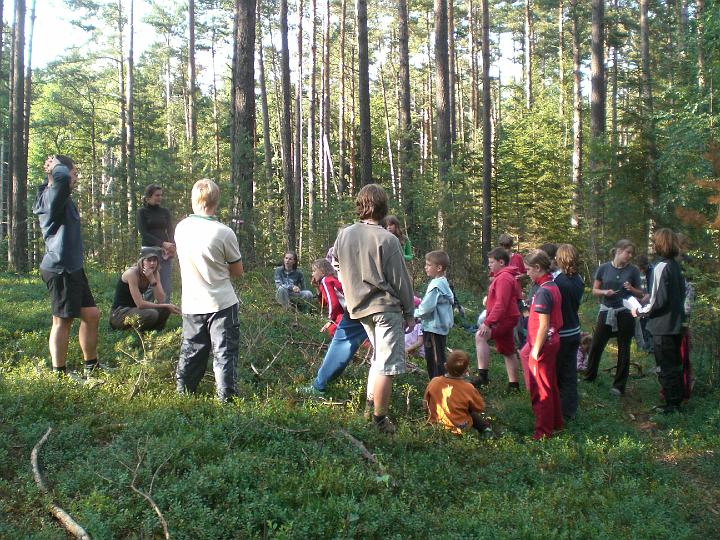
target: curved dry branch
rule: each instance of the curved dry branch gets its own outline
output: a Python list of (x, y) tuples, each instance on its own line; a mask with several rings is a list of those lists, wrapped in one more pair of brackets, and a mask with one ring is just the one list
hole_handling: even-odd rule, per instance
[[(52, 502), (49, 505), (49, 509), (52, 514), (64, 527), (69, 532), (75, 537), (82, 540), (91, 540), (89, 534), (65, 511), (57, 505)], [(52, 431), (52, 427), (49, 427), (42, 438), (37, 442), (32, 451), (30, 457), (34, 480), (39, 490), (44, 494), (48, 494), (48, 490), (39, 468), (38, 461), (38, 455), (41, 448), (48, 438)]]

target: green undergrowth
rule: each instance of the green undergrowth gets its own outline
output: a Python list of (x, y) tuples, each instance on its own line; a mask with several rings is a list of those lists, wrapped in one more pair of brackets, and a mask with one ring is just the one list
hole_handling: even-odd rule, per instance
[[(422, 371), (396, 377), (391, 409), (400, 429), (392, 439), (377, 433), (363, 420), (366, 366), (364, 348), (324, 400), (298, 398), (293, 388), (310, 381), (321, 363), (327, 339), (317, 331), (324, 324), (317, 312), (289, 313), (276, 306), (269, 272), (245, 275), (240, 281), (242, 345), (238, 371), (241, 400), (229, 406), (215, 402), (212, 372), (207, 373), (196, 398), (174, 394), (174, 371), (180, 340), (180, 318), (172, 317), (166, 331), (139, 337), (131, 332), (111, 332), (107, 323), (114, 276), (93, 270), (89, 277), (103, 315), (99, 348), (102, 361), (116, 368), (96, 386), (56, 380), (48, 370), (47, 337), (50, 319), (45, 289), (38, 277), (0, 276), (3, 313), (0, 324), (0, 538), (66, 538), (66, 533), (46, 510), (49, 499), (38, 493), (30, 467), (30, 452), (50, 425), (54, 430), (39, 453), (40, 466), (55, 502), (69, 512), (95, 538), (159, 538), (164, 535), (158, 516), (138, 490), (150, 496), (162, 514), (173, 538), (711, 538), (720, 530), (718, 478), (720, 474), (719, 395), (701, 380), (683, 415), (659, 422), (651, 418), (651, 408), (658, 400), (658, 382), (646, 373), (652, 362), (646, 354), (634, 352), (635, 369), (625, 398), (609, 396), (611, 377), (603, 371), (596, 384), (580, 383), (581, 407), (578, 417), (556, 438), (539, 443), (531, 442), (533, 419), (527, 394), (506, 395), (503, 362), (493, 357), (490, 386), (484, 393), (496, 438), (457, 437), (425, 424), (421, 399), (427, 379)], [(473, 352), (473, 336), (457, 325), (447, 340), (450, 346)], [(81, 368), (75, 327), (68, 359), (71, 368)], [(359, 440), (377, 460), (366, 460), (347, 435)], [(589, 327), (596, 307), (589, 301), (582, 309)], [(612, 367), (616, 350), (609, 346), (602, 368)], [(470, 316), (478, 301), (460, 292)]]

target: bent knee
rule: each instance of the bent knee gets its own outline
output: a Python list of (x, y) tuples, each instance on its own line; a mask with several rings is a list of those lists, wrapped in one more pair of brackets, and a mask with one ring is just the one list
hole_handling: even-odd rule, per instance
[(100, 310), (95, 306), (90, 307), (85, 307), (81, 308), (81, 312), (80, 317), (83, 322), (90, 324), (98, 324), (100, 317)]

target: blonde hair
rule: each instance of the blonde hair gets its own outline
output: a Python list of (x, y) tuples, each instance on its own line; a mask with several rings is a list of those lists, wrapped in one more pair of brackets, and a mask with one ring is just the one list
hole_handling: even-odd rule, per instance
[(571, 276), (578, 273), (579, 265), (579, 254), (577, 249), (571, 244), (561, 244), (557, 250), (555, 259), (558, 266), (566, 275)]
[(192, 203), (200, 207), (206, 211), (215, 209), (218, 206), (220, 195), (219, 187), (215, 182), (209, 179), (201, 179), (195, 183), (192, 189)]

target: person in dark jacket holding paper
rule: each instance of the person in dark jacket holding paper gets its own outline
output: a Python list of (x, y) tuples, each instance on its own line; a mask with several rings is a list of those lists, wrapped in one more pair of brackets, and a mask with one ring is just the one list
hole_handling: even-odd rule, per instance
[(654, 265), (649, 303), (638, 309), (632, 309), (633, 316), (648, 317), (647, 326), (653, 337), (654, 354), (659, 371), (659, 377), (666, 403), (660, 412), (667, 414), (679, 411), (683, 395), (682, 365), (680, 351), (685, 313), (684, 309), (685, 285), (681, 269), (676, 259), (679, 252), (678, 238), (673, 231), (665, 227), (655, 232), (653, 239), (655, 252), (660, 258)]
[(45, 244), (46, 252), (40, 265), (40, 273), (48, 289), (51, 301), (53, 317), (49, 340), (49, 347), (53, 371), (65, 374), (70, 329), (75, 318), (80, 318), (79, 340), (84, 359), (84, 371), (87, 378), (98, 368), (97, 355), (98, 325), (100, 314), (90, 289), (84, 269), (84, 257), (79, 212), (71, 197), (72, 191), (78, 180), (78, 172), (72, 159), (67, 156), (55, 155), (48, 158), (45, 163), (46, 182), (40, 186), (33, 207), (33, 213), (37, 215)]
[[(137, 227), (140, 234), (142, 247), (155, 247), (160, 248), (162, 252), (159, 261), (159, 272), (161, 284), (165, 295), (164, 301), (170, 302), (172, 290), (172, 272), (173, 260), (176, 255), (176, 247), (174, 241), (174, 224), (168, 209), (161, 206), (163, 191), (161, 186), (157, 184), (151, 184), (146, 187), (143, 199), (144, 205), (137, 212)], [(152, 290), (150, 296), (149, 300), (152, 300)]]

